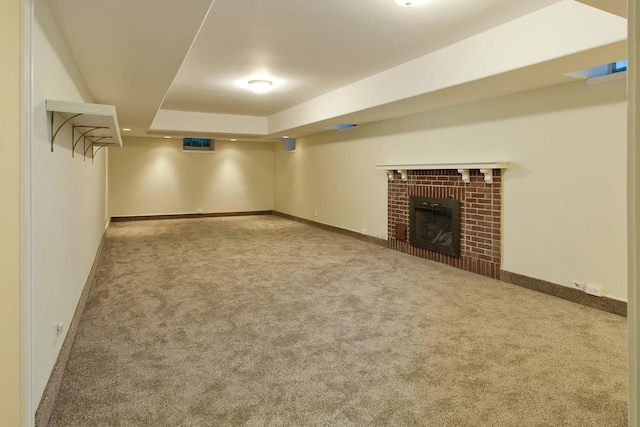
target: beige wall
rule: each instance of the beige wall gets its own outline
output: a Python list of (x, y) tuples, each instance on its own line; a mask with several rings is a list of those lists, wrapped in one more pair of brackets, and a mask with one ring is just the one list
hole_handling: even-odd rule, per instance
[(638, 358), (640, 354), (640, 329), (638, 324), (640, 319), (640, 293), (638, 288), (640, 284), (640, 275), (638, 269), (640, 265), (639, 253), (640, 235), (640, 187), (639, 183), (640, 175), (640, 121), (637, 114), (640, 110), (638, 91), (640, 87), (638, 83), (639, 75), (636, 69), (640, 63), (638, 56), (638, 43), (640, 36), (638, 29), (638, 24), (640, 17), (640, 11), (637, 0), (628, 0), (629, 16), (628, 58), (629, 62), (628, 92), (629, 96), (628, 105), (628, 212), (629, 240), (628, 244), (629, 264), (628, 300), (629, 368), (629, 415), (628, 423), (629, 427), (640, 427), (639, 395), (640, 385), (640, 369)]
[[(71, 131), (68, 125), (57, 135), (54, 152), (50, 151), (50, 122), (45, 106), (45, 99), (85, 102), (93, 102), (46, 0), (37, 0), (35, 4), (35, 16), (32, 30), (33, 46), (33, 103), (31, 157), (31, 249), (32, 335), (31, 339), (32, 363), (32, 409), (36, 410), (55, 363), (93, 262), (105, 228), (106, 155), (101, 149), (93, 164), (90, 160), (84, 161), (81, 154), (71, 158)], [(53, 322), (64, 322), (64, 334), (53, 344)], [(62, 123), (58, 116), (55, 123)]]
[(379, 131), (378, 124), (372, 124), (361, 128), (340, 133), (326, 133), (297, 140), (295, 152), (283, 152), (281, 147), (276, 148), (275, 163), (275, 186), (274, 209), (286, 213), (308, 219), (315, 219), (319, 222), (370, 235), (386, 238), (387, 211), (386, 174), (382, 171), (376, 169), (375, 165), (382, 162), (383, 139), (397, 140), (401, 135), (385, 135)]
[(18, 0), (2, 1), (0, 8), (0, 49), (2, 60), (0, 64), (0, 115), (2, 122), (0, 129), (0, 284), (0, 371), (0, 424), (8, 426), (20, 425), (21, 401), (21, 379), (20, 288), (20, 261), (20, 197), (20, 151), (22, 134), (20, 125), (21, 115), (21, 64), (22, 57), (20, 40), (22, 31), (21, 14), (22, 2)]
[(215, 152), (183, 153), (181, 139), (124, 138), (123, 147), (109, 149), (109, 196), (110, 212), (112, 216), (196, 213), (199, 209), (206, 213), (238, 212), (268, 210), (273, 209), (273, 143), (215, 141)]
[(564, 285), (575, 279), (602, 286), (610, 297), (626, 300), (626, 187), (625, 168), (626, 113), (625, 80), (591, 85), (579, 82), (366, 125), (354, 130), (321, 134), (298, 140), (296, 153), (286, 153), (276, 150), (274, 209), (311, 220), (317, 211), (317, 221), (370, 235), (387, 237), (386, 176), (375, 164), (412, 163), (442, 163), (508, 160), (514, 164), (504, 175), (503, 200), (503, 269)]

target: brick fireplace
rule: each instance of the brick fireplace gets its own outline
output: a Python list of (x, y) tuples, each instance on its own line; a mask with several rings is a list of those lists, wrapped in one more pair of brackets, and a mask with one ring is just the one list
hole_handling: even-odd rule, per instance
[[(388, 195), (388, 247), (403, 252), (494, 278), (499, 278), (501, 263), (501, 169), (497, 168), (491, 171), (465, 170), (463, 176), (455, 169), (409, 170), (403, 170), (402, 174), (389, 170)], [(460, 253), (457, 257), (410, 245), (408, 231), (410, 227), (410, 200), (412, 196), (429, 198), (448, 199), (452, 198), (459, 201), (460, 217)]]

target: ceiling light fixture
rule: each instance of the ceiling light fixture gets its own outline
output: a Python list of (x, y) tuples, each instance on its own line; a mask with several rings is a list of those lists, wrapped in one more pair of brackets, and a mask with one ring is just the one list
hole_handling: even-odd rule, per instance
[(271, 89), (272, 83), (272, 82), (267, 80), (251, 80), (247, 83), (249, 84), (251, 90), (255, 93), (264, 93)]
[(394, 0), (395, 3), (399, 5), (404, 7), (408, 7), (420, 5), (423, 1), (421, 0)]
[(234, 142), (238, 140), (236, 139), (230, 139), (230, 141)]
[(169, 139), (172, 137), (170, 136), (164, 136), (165, 139)]
[(131, 129), (129, 128), (122, 128), (122, 131), (131, 131)]

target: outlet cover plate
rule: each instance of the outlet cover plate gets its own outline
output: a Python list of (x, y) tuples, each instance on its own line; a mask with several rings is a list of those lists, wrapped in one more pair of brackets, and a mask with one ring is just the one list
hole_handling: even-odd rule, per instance
[(590, 295), (601, 297), (602, 295), (602, 288), (598, 286), (592, 285), (587, 285), (585, 289), (585, 292)]
[(578, 290), (583, 291), (585, 290), (585, 283), (581, 281), (573, 279), (571, 281), (571, 287)]

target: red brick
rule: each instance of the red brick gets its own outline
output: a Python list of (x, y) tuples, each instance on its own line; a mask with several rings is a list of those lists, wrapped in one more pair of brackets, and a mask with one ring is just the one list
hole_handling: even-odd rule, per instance
[[(389, 235), (388, 246), (397, 250), (430, 259), (460, 268), (494, 277), (499, 276), (500, 254), (500, 244), (501, 188), (500, 171), (496, 170), (493, 184), (485, 184), (483, 175), (477, 170), (471, 170), (471, 184), (463, 183), (456, 170), (432, 170), (428, 171), (409, 171), (409, 181), (401, 181), (396, 173), (396, 180), (388, 182), (388, 231)], [(408, 223), (409, 206), (409, 196), (444, 197), (453, 196), (460, 201), (461, 225), (461, 242), (460, 259), (428, 250), (413, 247), (407, 242), (396, 241), (393, 237), (396, 223)]]

